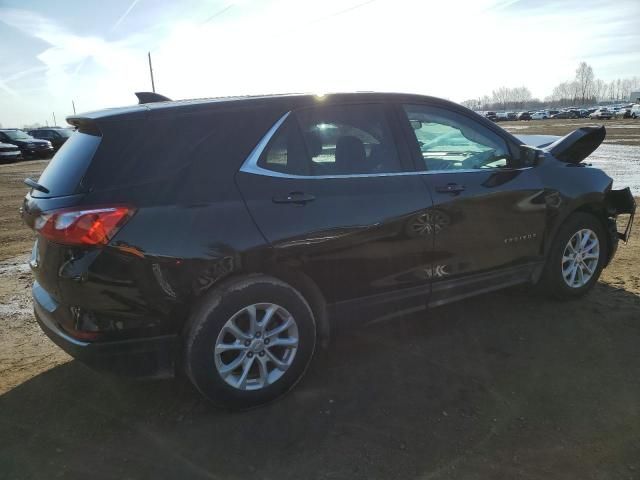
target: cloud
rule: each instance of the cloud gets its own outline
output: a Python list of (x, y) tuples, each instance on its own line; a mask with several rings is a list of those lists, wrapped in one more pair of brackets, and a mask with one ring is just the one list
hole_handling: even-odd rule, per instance
[(72, 98), (79, 99), (79, 103), (95, 108), (111, 104), (113, 100), (119, 98), (121, 102), (124, 96), (111, 94), (127, 88), (132, 81), (144, 82), (145, 66), (143, 62), (144, 51), (134, 42), (142, 40), (140, 36), (134, 36), (118, 41), (109, 41), (97, 36), (78, 35), (63, 27), (58, 23), (35, 12), (18, 9), (0, 8), (0, 15), (3, 22), (28, 35), (46, 42), (45, 46), (36, 56), (34, 65), (5, 78), (3, 91), (7, 91), (7, 82), (15, 86), (8, 89), (15, 96), (20, 95), (22, 85), (28, 76), (41, 75), (40, 85), (42, 92), (40, 96), (31, 91), (23, 97), (26, 102), (43, 103), (43, 99), (54, 108), (58, 105), (64, 105), (65, 113)]
[[(82, 34), (32, 10), (0, 8), (1, 21), (38, 40), (38, 52), (30, 64), (16, 64), (17, 73), (4, 73), (0, 87), (0, 95), (9, 99), (24, 94), (24, 107), (1, 108), (2, 123), (9, 123), (8, 114), (20, 119), (24, 112), (55, 109), (67, 113), (73, 98), (80, 111), (134, 102), (133, 91), (150, 89), (146, 54), (151, 50), (157, 90), (173, 98), (298, 91), (392, 90), (431, 94), (458, 100), (475, 97), (502, 86), (527, 86), (538, 96), (546, 96), (555, 84), (572, 77), (579, 60), (591, 62), (598, 77), (639, 75), (640, 67), (639, 33), (628, 24), (640, 14), (640, 2), (628, 1), (615, 10), (599, 0), (583, 0), (588, 6), (580, 9), (578, 3), (563, 4), (528, 0), (449, 0), (442, 2), (379, 0), (325, 0), (321, 2), (301, 2), (297, 0), (275, 0), (255, 2), (224, 0), (193, 0), (188, 8), (177, 8), (174, 4), (148, 3), (143, 14), (137, 0), (133, 0), (117, 19), (106, 37)], [(133, 32), (126, 30), (133, 25), (146, 25)], [(108, 37), (117, 28), (118, 40)]]

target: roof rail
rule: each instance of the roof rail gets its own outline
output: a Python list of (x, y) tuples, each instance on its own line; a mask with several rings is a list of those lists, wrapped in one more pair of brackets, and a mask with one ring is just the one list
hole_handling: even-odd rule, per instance
[(134, 92), (139, 101), (139, 104), (155, 103), (157, 102), (172, 101), (168, 97), (158, 94), (154, 92)]

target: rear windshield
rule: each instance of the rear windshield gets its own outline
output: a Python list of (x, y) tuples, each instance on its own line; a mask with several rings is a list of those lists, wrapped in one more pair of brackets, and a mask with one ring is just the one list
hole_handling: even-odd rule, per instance
[(40, 177), (38, 183), (48, 189), (50, 193), (47, 194), (33, 190), (30, 194), (35, 197), (53, 197), (69, 195), (75, 193), (77, 188), (87, 169), (101, 141), (101, 137), (80, 132), (75, 132), (63, 145), (53, 158)]

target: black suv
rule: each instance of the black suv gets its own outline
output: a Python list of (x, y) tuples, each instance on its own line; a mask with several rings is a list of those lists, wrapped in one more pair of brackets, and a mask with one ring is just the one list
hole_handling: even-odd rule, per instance
[(629, 228), (618, 234), (616, 216), (636, 211), (629, 189), (612, 190), (612, 180), (602, 171), (579, 163), (605, 139), (604, 127), (586, 127), (550, 144), (549, 137), (516, 138), (487, 119), (455, 103), (417, 95), (358, 93), (324, 95), (290, 95), (151, 103), (78, 115), (67, 120), (78, 129), (37, 180), (26, 179), (31, 189), (23, 204), (23, 220), (38, 233), (31, 259), (35, 315), (43, 330), (68, 353), (92, 365), (125, 373), (150, 374), (184, 372), (204, 395), (220, 405), (242, 408), (272, 400), (292, 388), (306, 370), (317, 345), (326, 341), (334, 325), (411, 312), (521, 283), (532, 283), (555, 297), (574, 298), (587, 293), (614, 254), (619, 238), (628, 239)]
[(34, 138), (23, 131), (18, 129), (2, 129), (0, 132), (0, 142), (14, 145), (18, 147), (21, 153), (24, 158), (35, 157), (49, 157), (54, 151), (51, 142)]
[(53, 147), (56, 151), (65, 143), (74, 132), (72, 129), (68, 128), (54, 127), (56, 128), (40, 128), (29, 131), (29, 134), (35, 138), (49, 141)]

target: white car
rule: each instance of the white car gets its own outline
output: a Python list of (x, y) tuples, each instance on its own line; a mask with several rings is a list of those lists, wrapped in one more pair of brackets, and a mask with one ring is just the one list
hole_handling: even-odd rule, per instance
[(548, 115), (547, 112), (541, 111), (540, 112), (536, 112), (531, 115), (532, 120), (535, 120), (548, 119)]
[(640, 118), (640, 104), (636, 104), (632, 105), (630, 113), (631, 114), (631, 118), (637, 119)]
[(18, 146), (11, 144), (4, 143), (0, 143), (0, 163), (11, 161), (15, 161), (21, 157), (21, 152)]
[(592, 119), (611, 119), (613, 115), (611, 111), (610, 111), (606, 108), (602, 108), (592, 113), (588, 116)]

